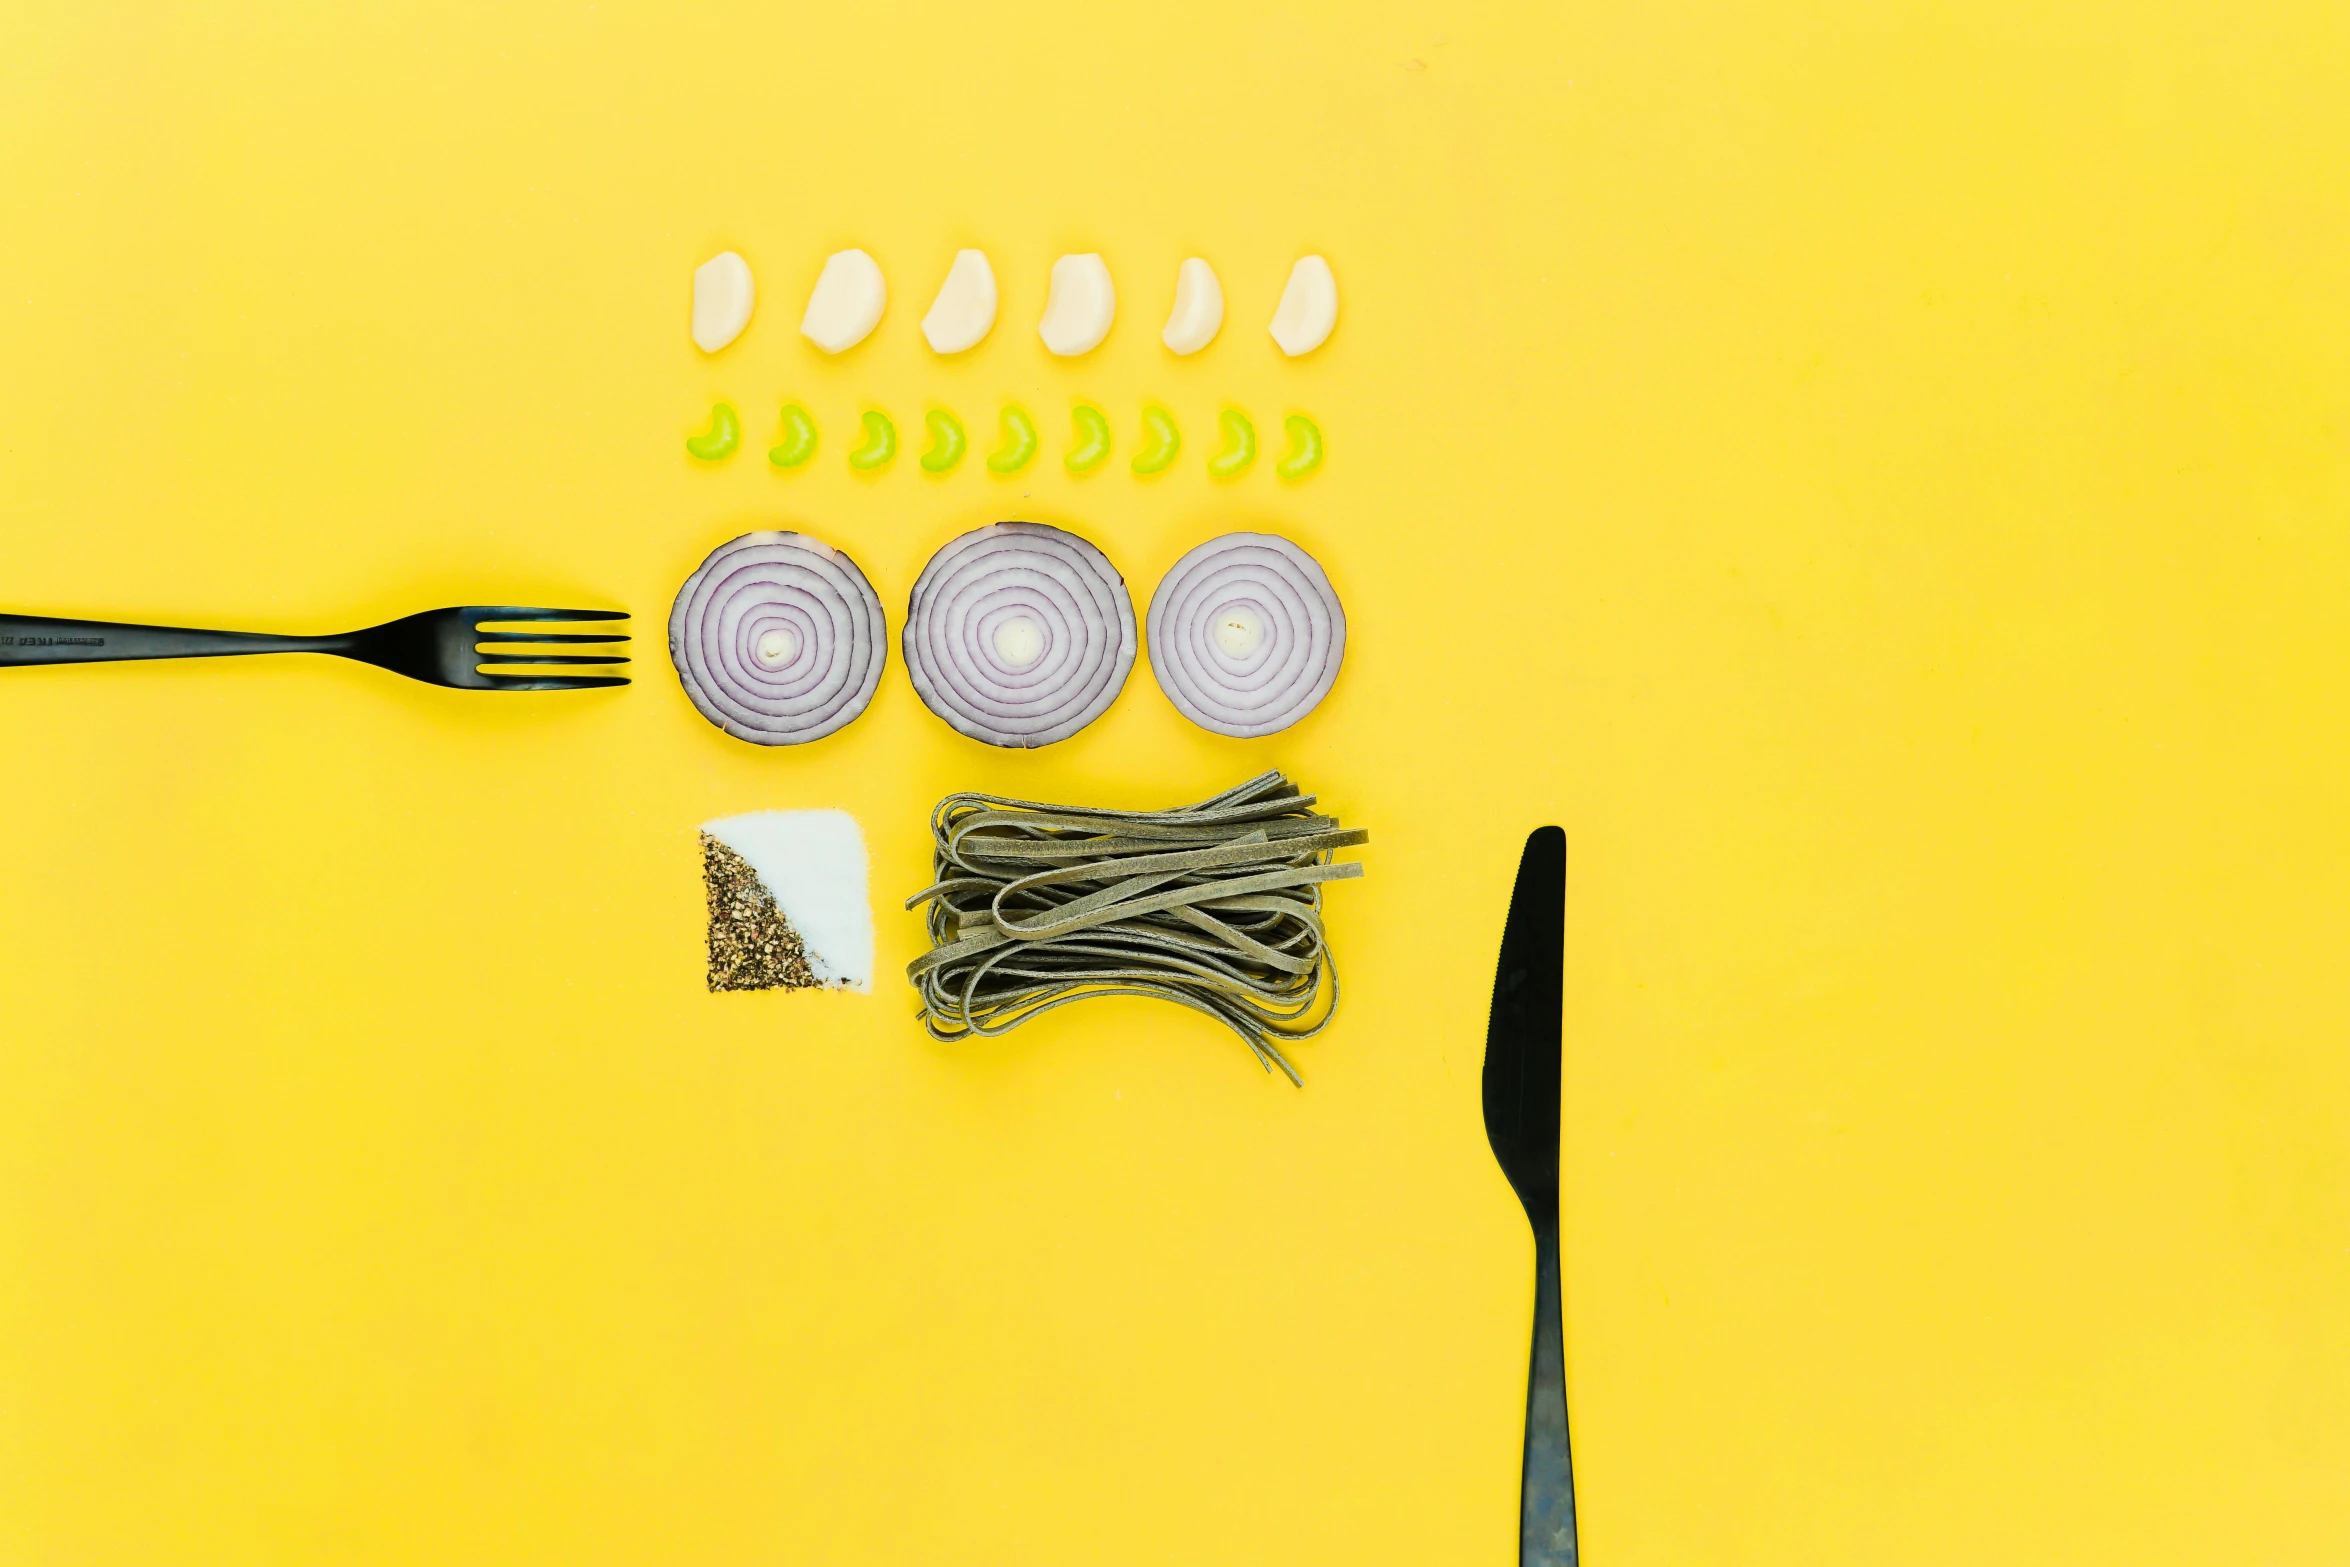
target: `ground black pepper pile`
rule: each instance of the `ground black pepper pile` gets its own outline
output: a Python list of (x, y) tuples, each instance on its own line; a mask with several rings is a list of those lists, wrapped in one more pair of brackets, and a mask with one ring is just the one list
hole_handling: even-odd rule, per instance
[(707, 833), (701, 835), (708, 908), (708, 989), (714, 991), (822, 988), (808, 961), (804, 945), (748, 862)]

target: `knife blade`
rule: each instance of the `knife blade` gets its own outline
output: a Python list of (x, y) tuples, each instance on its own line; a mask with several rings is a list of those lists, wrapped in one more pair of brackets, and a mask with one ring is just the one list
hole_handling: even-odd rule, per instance
[(1554, 825), (1530, 833), (1521, 856), (1497, 967), (1483, 1075), (1485, 1126), (1497, 1160), (1525, 1210), (1536, 1241), (1535, 1299), (1522, 1471), (1520, 1567), (1576, 1567), (1577, 1539), (1565, 1400), (1559, 1228), (1559, 1169), (1561, 1120), (1565, 835)]

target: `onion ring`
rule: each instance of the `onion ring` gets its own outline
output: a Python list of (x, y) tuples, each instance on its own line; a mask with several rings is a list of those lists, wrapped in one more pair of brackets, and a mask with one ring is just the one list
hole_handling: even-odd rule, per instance
[(1097, 718), (1120, 693), (1137, 652), (1136, 621), (1124, 581), (1098, 549), (1078, 536), (1047, 525), (1013, 521), (985, 526), (952, 540), (934, 555), (913, 587), (902, 637), (909, 676), (925, 704), (959, 733), (1011, 749), (1041, 747), (1069, 737)]
[(830, 735), (863, 712), (877, 688), (887, 652), (886, 622), (878, 597), (854, 560), (820, 540), (798, 532), (764, 531), (741, 536), (714, 550), (678, 592), (669, 623), (669, 649), (685, 692), (704, 717), (734, 737), (762, 745), (798, 745)]
[(1331, 688), (1343, 660), (1346, 632), (1345, 612), (1315, 559), (1284, 538), (1264, 533), (1236, 532), (1207, 540), (1171, 567), (1153, 595), (1147, 619), (1149, 657), (1154, 674), (1166, 696), (1192, 721), (1215, 733), (1240, 738), (1262, 737), (1290, 727), (1315, 707)]

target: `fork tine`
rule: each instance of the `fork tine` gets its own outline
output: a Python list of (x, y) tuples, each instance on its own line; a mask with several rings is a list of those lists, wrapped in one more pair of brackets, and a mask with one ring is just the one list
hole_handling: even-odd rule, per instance
[(501, 653), (476, 654), (477, 665), (608, 665), (631, 662), (627, 657), (610, 655), (505, 654)]
[(532, 677), (483, 675), (491, 690), (512, 692), (563, 691), (625, 686), (631, 682), (623, 677), (598, 676), (554, 677)]
[(632, 640), (628, 635), (611, 633), (577, 634), (569, 633), (505, 632), (476, 632), (476, 641), (486, 643), (566, 643), (570, 644), (626, 642)]
[(468, 606), (463, 612), (474, 620), (529, 621), (598, 621), (630, 618), (628, 611), (606, 610), (559, 609), (532, 607), (502, 606)]

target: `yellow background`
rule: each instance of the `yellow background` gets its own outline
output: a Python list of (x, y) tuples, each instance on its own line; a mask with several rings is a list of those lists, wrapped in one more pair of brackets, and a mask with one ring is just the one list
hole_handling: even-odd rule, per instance
[[(1571, 839), (1564, 1185), (1572, 1416), (1587, 1559), (1597, 1567), (1693, 1563), (2337, 1563), (2350, 1556), (2350, 905), (2345, 904), (2345, 371), (2350, 369), (2350, 20), (2327, 4), (1382, 6), (646, 7), (600, 4), (10, 7), (0, 18), (0, 604), (31, 612), (317, 630), (458, 601), (623, 603), (638, 614), (641, 682), (621, 694), (521, 699), (442, 692), (329, 660), (0, 672), (0, 1561), (74, 1563), (1502, 1563), (1512, 1560), (1531, 1243), (1484, 1143), (1476, 1090), (1492, 962), (1518, 842), (1548, 819)], [(692, 713), (660, 655), (668, 596), (709, 547), (750, 526), (805, 525), (862, 561), (892, 614), (938, 543), (1011, 514), (1078, 527), (1147, 590), (1191, 543), (1236, 524), (1286, 531), (1327, 563), (1355, 631), (1335, 695), (1288, 736), (1223, 743), (1183, 723), (1141, 668), (1103, 722), (1039, 756), (965, 743), (920, 709), (895, 655), (868, 716), (804, 752), (740, 746)], [(1293, 1091), (1192, 1015), (1105, 1003), (978, 1048), (930, 1045), (891, 973), (918, 948), (926, 805), (953, 787), (1159, 806), (1273, 764), (1375, 834), (1332, 903), (1348, 1004)], [(694, 825), (720, 813), (845, 805), (870, 834), (884, 981), (873, 998), (705, 995)], [(1307, 485), (1204, 477), (1217, 406), (1319, 417), (1331, 458)], [(860, 244), (894, 291), (877, 336), (829, 361), (793, 330), (823, 256)], [(1045, 457), (1017, 482), (914, 467), (923, 408), (959, 409), (983, 453), (1008, 395), (1039, 415)], [(1052, 256), (1097, 248), (1123, 311), (1098, 354), (1050, 362), (1032, 332)], [(915, 323), (959, 245), (995, 258), (1004, 312), (979, 351), (938, 362)], [(1332, 258), (1344, 314), (1321, 354), (1284, 362), (1262, 332), (1292, 258)], [(748, 335), (707, 360), (686, 339), (690, 268), (731, 245), (762, 290)], [(1156, 343), (1179, 259), (1198, 253), (1228, 289), (1224, 336), (1186, 362)], [(1112, 414), (1121, 455), (1085, 482), (1057, 468), (1077, 397)], [(1191, 444), (1162, 481), (1126, 473), (1144, 398), (1173, 408)], [(822, 424), (814, 469), (783, 477), (762, 459), (786, 395)], [(870, 482), (841, 461), (864, 405), (895, 414), (907, 449)], [(744, 410), (745, 450), (706, 470), (681, 450), (718, 396)]]

